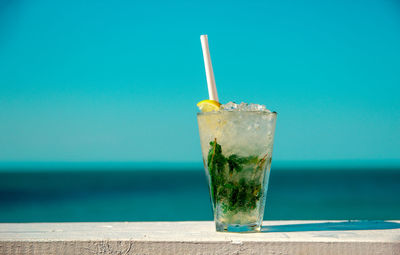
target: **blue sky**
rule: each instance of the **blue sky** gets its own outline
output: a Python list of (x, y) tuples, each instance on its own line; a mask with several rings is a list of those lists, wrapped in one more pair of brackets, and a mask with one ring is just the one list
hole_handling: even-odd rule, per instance
[(51, 161), (142, 161), (199, 162), (201, 157), (196, 118), (196, 103), (208, 96), (200, 42), (200, 34), (208, 34), (217, 87), (221, 103), (231, 101), (260, 103), (278, 112), (274, 159), (279, 161), (308, 160), (400, 160), (400, 4), (396, 1), (369, 0), (365, 1), (189, 1), (14, 1), (0, 2), (0, 162)]

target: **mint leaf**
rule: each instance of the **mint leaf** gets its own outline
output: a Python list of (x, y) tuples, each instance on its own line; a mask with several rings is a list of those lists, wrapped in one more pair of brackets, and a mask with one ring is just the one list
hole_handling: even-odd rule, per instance
[[(218, 203), (225, 213), (236, 213), (240, 211), (248, 211), (256, 208), (258, 202), (262, 195), (262, 186), (266, 162), (271, 160), (266, 153), (260, 160), (257, 156), (240, 157), (242, 156), (234, 154), (227, 157), (223, 155), (223, 153), (221, 145), (217, 143), (217, 138), (210, 142), (210, 147), (207, 158), (207, 165), (210, 178), (210, 191), (213, 204), (215, 208)], [(242, 174), (245, 169), (247, 171)]]
[(224, 183), (225, 182), (223, 173), (226, 163), (227, 159), (223, 156), (221, 147), (217, 142), (215, 137), (215, 140), (211, 142), (210, 143), (211, 148), (210, 148), (207, 161), (209, 174), (210, 174), (211, 184), (210, 186), (211, 190), (211, 196), (215, 207), (217, 200), (217, 195), (219, 187), (221, 187)]

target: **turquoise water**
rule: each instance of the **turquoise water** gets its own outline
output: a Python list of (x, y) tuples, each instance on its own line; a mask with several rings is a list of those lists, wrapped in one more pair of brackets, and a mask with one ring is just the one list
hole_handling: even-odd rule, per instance
[[(0, 171), (0, 222), (48, 222), (71, 221), (165, 221), (212, 220), (212, 215), (205, 175), (201, 168), (174, 170), (170, 169), (105, 169), (101, 170), (91, 169), (73, 169), (47, 169)], [(274, 168), (271, 173), (265, 219), (400, 219), (400, 168), (372, 169), (300, 169)]]

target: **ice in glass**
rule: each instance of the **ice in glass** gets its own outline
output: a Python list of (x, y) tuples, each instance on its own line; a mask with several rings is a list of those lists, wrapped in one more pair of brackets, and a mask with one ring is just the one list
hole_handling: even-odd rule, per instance
[(255, 232), (260, 231), (264, 212), (271, 162), (276, 119), (277, 114), (268, 110), (263, 105), (247, 104), (243, 103), (238, 105), (231, 102), (221, 106), (219, 110), (215, 111), (201, 112), (197, 114), (201, 145), (204, 165), (206, 172), (217, 231), (242, 232)]

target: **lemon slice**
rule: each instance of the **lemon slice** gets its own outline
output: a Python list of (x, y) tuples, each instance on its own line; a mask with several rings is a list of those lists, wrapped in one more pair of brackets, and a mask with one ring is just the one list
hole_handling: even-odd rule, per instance
[(204, 100), (197, 103), (198, 108), (199, 106), (200, 111), (205, 112), (218, 111), (220, 109), (220, 105), (222, 105), (218, 102), (213, 100)]

